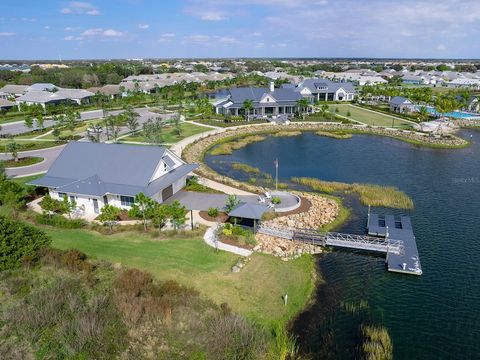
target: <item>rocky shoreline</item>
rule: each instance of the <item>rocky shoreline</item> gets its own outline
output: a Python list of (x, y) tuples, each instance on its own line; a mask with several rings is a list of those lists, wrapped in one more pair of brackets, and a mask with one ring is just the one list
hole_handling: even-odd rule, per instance
[[(282, 216), (263, 222), (263, 226), (286, 229), (299, 228), (303, 228), (316, 229), (335, 220), (339, 212), (339, 206), (337, 202), (331, 199), (312, 193), (295, 193), (308, 200), (311, 204), (310, 208), (305, 212)], [(314, 245), (301, 243), (258, 233), (256, 235), (257, 244), (253, 250), (282, 258), (284, 260), (294, 259), (304, 254), (317, 254), (322, 252), (322, 248)]]

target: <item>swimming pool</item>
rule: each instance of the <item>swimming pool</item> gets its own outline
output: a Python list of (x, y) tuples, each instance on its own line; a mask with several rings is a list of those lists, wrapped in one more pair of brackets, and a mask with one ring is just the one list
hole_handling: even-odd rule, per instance
[[(432, 106), (425, 106), (428, 112), (433, 115), (438, 117), (443, 116), (459, 119), (467, 119), (480, 120), (480, 114), (466, 112), (460, 111), (454, 111), (443, 114), (438, 113), (436, 109)], [(421, 107), (421, 106), (416, 105), (416, 110), (418, 111)]]

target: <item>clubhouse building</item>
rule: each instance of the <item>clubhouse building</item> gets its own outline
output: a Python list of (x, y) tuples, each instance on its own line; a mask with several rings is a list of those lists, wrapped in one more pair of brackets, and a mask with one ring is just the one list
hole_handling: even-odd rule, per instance
[(32, 181), (31, 185), (47, 187), (52, 198), (62, 200), (65, 196), (76, 202), (80, 215), (91, 215), (100, 214), (101, 208), (108, 204), (128, 210), (133, 205), (135, 196), (140, 192), (160, 203), (171, 197), (185, 186), (187, 177), (198, 166), (194, 164), (188, 164), (165, 147), (142, 146), (81, 142), (69, 142), (43, 177)]

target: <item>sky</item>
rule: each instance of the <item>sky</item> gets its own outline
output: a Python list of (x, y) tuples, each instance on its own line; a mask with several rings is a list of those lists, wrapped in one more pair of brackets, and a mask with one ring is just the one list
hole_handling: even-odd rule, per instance
[(101, 0), (79, 1), (35, 0), (0, 0), (0, 59), (86, 59), (208, 57), (365, 57), (434, 58), (480, 58), (480, 0), (239, 0)]

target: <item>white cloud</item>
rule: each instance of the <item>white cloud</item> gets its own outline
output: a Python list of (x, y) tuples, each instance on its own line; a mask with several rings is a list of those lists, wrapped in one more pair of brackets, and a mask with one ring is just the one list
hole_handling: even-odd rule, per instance
[(221, 43), (228, 44), (232, 44), (237, 43), (237, 40), (232, 37), (222, 36), (224, 37), (219, 37), (218, 41)]
[(63, 14), (70, 14), (87, 15), (96, 16), (101, 14), (99, 10), (94, 6), (90, 3), (86, 2), (74, 1), (73, 2), (69, 2), (67, 7), (62, 8), (60, 11)]
[(217, 11), (207, 11), (201, 14), (200, 15), (200, 19), (206, 21), (221, 21), (226, 19), (226, 16), (221, 13)]
[(93, 29), (88, 29), (81, 33), (81, 36), (86, 37), (101, 37), (114, 38), (123, 37), (125, 34), (122, 32), (117, 30), (111, 29), (95, 28), (91, 28)]
[(211, 39), (212, 38), (208, 35), (204, 35), (199, 34), (195, 35), (185, 36), (183, 41), (181, 42), (184, 44), (188, 43), (199, 44), (208, 44)]
[(50, 28), (50, 26), (46, 25), (48, 26), (44, 26), (44, 28), (45, 30), (49, 30)]
[(16, 33), (14, 32), (0, 32), (0, 37), (8, 37), (16, 35)]
[(83, 37), (79, 36), (78, 36), (68, 35), (70, 36), (65, 36), (63, 39), (63, 40), (68, 41), (79, 41), (83, 40)]
[(137, 24), (137, 28), (142, 29), (147, 29), (151, 26), (148, 24)]

